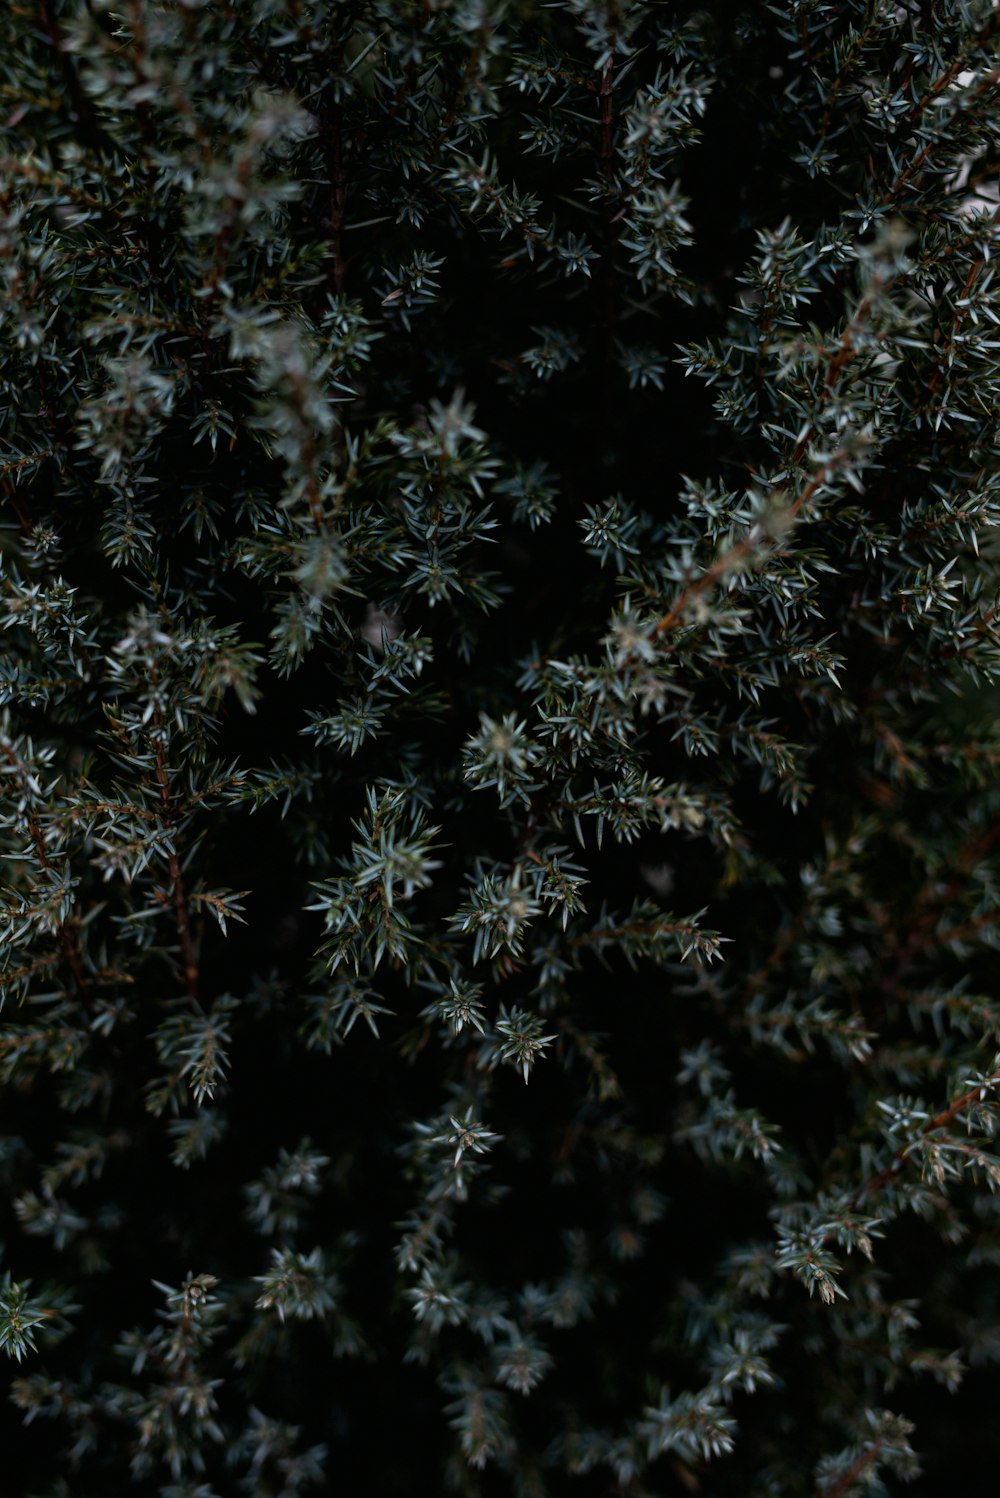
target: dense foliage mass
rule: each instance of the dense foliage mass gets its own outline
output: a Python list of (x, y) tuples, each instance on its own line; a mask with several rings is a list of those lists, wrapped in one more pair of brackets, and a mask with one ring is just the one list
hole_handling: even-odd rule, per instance
[(0, 1074), (3, 1086), (0, 1342), (10, 1357), (0, 1486), (39, 1498), (431, 1493), (832, 1498), (895, 1490), (982, 1491), (1000, 1456), (991, 1408), (1000, 1353), (997, 924), (1000, 865), (998, 326), (1000, 13), (986, 0), (555, 0), (9, 0), (0, 23), (0, 370), (0, 695)]

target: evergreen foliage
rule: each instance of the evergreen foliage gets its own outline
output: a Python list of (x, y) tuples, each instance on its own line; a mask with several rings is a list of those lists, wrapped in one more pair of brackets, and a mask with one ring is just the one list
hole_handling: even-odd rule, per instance
[(11, 1377), (3, 1451), (3, 1491), (41, 1498), (272, 1498), (328, 1492), (837, 1498), (899, 1491), (985, 1491), (1000, 1455), (989, 1412), (1000, 1345), (998, 916), (1000, 593), (998, 194), (1000, 11), (979, 0), (9, 0), (0, 28), (1, 695), (0, 1065), (4, 1113), (0, 1342)]

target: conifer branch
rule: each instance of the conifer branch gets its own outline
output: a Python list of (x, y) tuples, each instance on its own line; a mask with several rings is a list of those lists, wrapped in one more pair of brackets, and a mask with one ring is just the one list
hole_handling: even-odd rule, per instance
[[(175, 848), (171, 847), (167, 855), (167, 866), (170, 883), (170, 890), (181, 957), (183, 980), (187, 997), (200, 1013), (198, 951), (191, 928), (189, 909), (180, 859)], [(166, 762), (164, 729), (162, 713), (157, 706), (153, 714), (154, 769), (159, 795), (162, 820), (169, 833), (176, 825), (176, 815)], [(151, 674), (154, 686), (158, 680), (155, 670)]]
[(970, 1108), (982, 1103), (988, 1091), (1000, 1084), (1000, 1068), (953, 1099), (923, 1125), (916, 1140), (911, 1140), (897, 1150), (887, 1164), (868, 1178), (850, 1197), (851, 1208), (855, 1208), (877, 1197), (885, 1186), (901, 1173), (917, 1144), (927, 1140), (954, 1122)]
[[(924, 1443), (930, 1488), (975, 1486), (992, 1439), (959, 1388), (962, 1360), (989, 1348), (981, 1266), (996, 1256), (997, 942), (1000, 453), (994, 164), (1000, 13), (990, 2), (777, 1), (733, 19), (722, 0), (678, 7), (609, 0), (269, 0), (251, 5), (16, 0), (0, 65), (0, 369), (3, 379), (0, 653), (0, 1079), (5, 1085), (0, 1351), (20, 1363), (2, 1437), (10, 1490), (105, 1492), (112, 1471), (153, 1492), (326, 1492), (334, 1458), (369, 1491), (655, 1489), (666, 1478), (728, 1494), (775, 1491), (841, 1498), (915, 1470), (908, 1418), (928, 1377), (954, 1398), (954, 1447)], [(922, 1213), (919, 1285), (908, 1269), (913, 1213)]]

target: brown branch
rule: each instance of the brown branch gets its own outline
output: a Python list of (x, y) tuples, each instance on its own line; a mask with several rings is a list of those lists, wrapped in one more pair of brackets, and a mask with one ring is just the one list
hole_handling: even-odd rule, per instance
[(663, 934), (690, 937), (696, 940), (708, 940), (700, 930), (689, 922), (674, 922), (652, 920), (624, 923), (614, 926), (599, 926), (568, 939), (568, 945), (573, 948), (594, 946), (604, 942), (618, 942), (624, 937), (655, 937)]
[(1000, 1070), (996, 1070), (980, 1084), (970, 1089), (954, 1099), (924, 1124), (917, 1137), (899, 1148), (888, 1163), (872, 1176), (854, 1192), (849, 1202), (852, 1208), (878, 1194), (887, 1183), (900, 1173), (910, 1154), (917, 1145), (939, 1130), (946, 1127), (974, 1103), (982, 1101), (984, 1091), (991, 1085), (1000, 1082)]
[(818, 1498), (839, 1498), (850, 1491), (859, 1478), (875, 1461), (881, 1448), (885, 1443), (885, 1436), (879, 1436), (868, 1446), (864, 1447), (851, 1464), (832, 1485), (818, 1487), (817, 1492)]
[[(721, 554), (707, 570), (686, 586), (669, 610), (661, 617), (652, 630), (654, 637), (670, 632), (680, 624), (691, 602), (712, 588), (729, 571), (755, 552), (759, 545), (768, 535), (766, 527), (759, 521), (729, 550)], [(845, 460), (846, 454), (841, 450), (824, 463), (784, 512), (783, 520), (793, 520), (817, 491)]]
[(55, 0), (37, 0), (37, 8), (40, 24), (57, 58), (64, 82), (69, 106), (67, 112), (70, 122), (76, 126), (79, 139), (99, 155), (117, 154), (117, 146), (101, 125), (93, 105), (83, 88), (71, 53), (67, 45), (57, 16)]
[(431, 152), (436, 151), (446, 138), (463, 104), (485, 48), (491, 28), (487, 25), (481, 29), (475, 44), (470, 50), (457, 90), (442, 120), (437, 134), (431, 146)]
[[(906, 125), (915, 124), (934, 100), (967, 65), (969, 53), (964, 51), (955, 58), (953, 62), (932, 84), (911, 110), (906, 119)], [(993, 37), (1000, 24), (1000, 11), (993, 9), (988, 20), (972, 40), (971, 50), (976, 50)]]
[(826, 96), (824, 110), (819, 129), (819, 139), (824, 141), (829, 132), (836, 100), (844, 85), (851, 67), (876, 26), (875, 18), (873, 16), (856, 35)]
[[(698, 578), (689, 584), (652, 629), (654, 638), (675, 629), (683, 618), (689, 604), (711, 588), (730, 570), (752, 554), (767, 535), (766, 527), (759, 521), (736, 544), (723, 554)], [(869, 317), (876, 287), (860, 300), (831, 357), (824, 379), (818, 411), (808, 427), (798, 440), (791, 456), (790, 466), (797, 466), (805, 457), (809, 444), (817, 434), (820, 415), (834, 391), (841, 372), (856, 350), (856, 330)], [(842, 448), (821, 466), (784, 513), (783, 521), (793, 520), (847, 456)]]
[[(949, 140), (948, 133), (937, 136), (931, 136), (903, 170), (899, 172), (890, 185), (886, 188), (879, 201), (879, 206), (885, 206), (893, 201), (899, 192), (922, 168), (933, 148)], [(1000, 69), (994, 69), (980, 82), (975, 91), (977, 95), (988, 87), (994, 87), (1000, 79)], [(955, 73), (963, 64), (960, 59), (942, 76), (941, 89), (954, 77)], [(927, 95), (921, 103), (921, 107), (930, 100), (931, 95)], [(1000, 13), (994, 11), (994, 22)], [(960, 114), (964, 111), (960, 108), (955, 114)]]
[[(0, 479), (6, 479), (8, 475), (19, 472), (32, 465), (39, 464), (65, 450), (63, 443), (57, 443), (49, 447), (36, 452), (29, 453), (17, 458), (0, 462)], [(14, 500), (13, 490), (6, 497)], [(16, 502), (11, 504), (17, 514)], [(19, 524), (21, 519), (19, 515)]]

